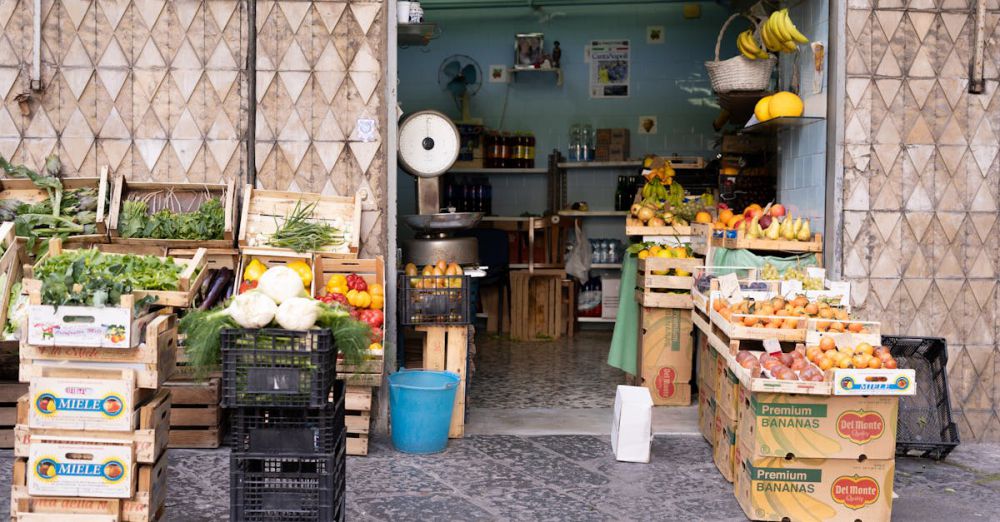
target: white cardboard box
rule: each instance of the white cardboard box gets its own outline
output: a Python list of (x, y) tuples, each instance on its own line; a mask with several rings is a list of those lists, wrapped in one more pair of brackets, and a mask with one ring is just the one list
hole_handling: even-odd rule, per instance
[(132, 443), (111, 440), (44, 437), (38, 436), (31, 439), (28, 464), (28, 491), (30, 495), (123, 498), (130, 498), (133, 493), (135, 463)]
[(620, 385), (617, 388), (611, 431), (611, 440), (613, 452), (618, 461), (648, 463), (650, 458), (650, 447), (652, 436), (652, 410), (653, 402), (648, 389), (644, 387), (639, 387)]
[(616, 318), (619, 305), (620, 293), (621, 279), (617, 278), (601, 277), (602, 307), (602, 318), (608, 319), (612, 319)]

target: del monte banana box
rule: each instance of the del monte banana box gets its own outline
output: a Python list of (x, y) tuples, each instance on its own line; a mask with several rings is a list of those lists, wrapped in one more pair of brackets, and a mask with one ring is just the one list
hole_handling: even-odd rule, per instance
[(723, 477), (730, 482), (734, 481), (734, 462), (736, 443), (737, 445), (736, 421), (732, 419), (724, 412), (720, 409), (716, 409), (716, 413), (714, 430), (715, 432), (715, 438), (713, 450), (713, 460)]
[(736, 453), (735, 492), (738, 502), (748, 518), (754, 520), (808, 522), (843, 521), (889, 521), (891, 516), (894, 466), (894, 460), (817, 459), (789, 459), (773, 457), (748, 457), (746, 447), (740, 447)]
[(135, 462), (132, 444), (110, 440), (58, 438), (50, 440), (42, 437), (32, 439), (28, 461), (28, 491), (29, 495), (123, 498), (131, 498), (133, 491)]
[(724, 367), (721, 372), (717, 380), (716, 397), (716, 401), (717, 407), (723, 411), (732, 419), (736, 419), (739, 412), (739, 395), (742, 388), (734, 373), (729, 369)]
[(715, 443), (715, 433), (714, 429), (715, 425), (716, 410), (714, 396), (714, 392), (710, 389), (705, 387), (701, 387), (698, 392), (699, 398), (698, 410), (699, 426), (699, 430), (704, 437), (713, 447)]
[(28, 424), (30, 428), (51, 428), (81, 430), (132, 431), (135, 425), (135, 411), (136, 385), (133, 372), (129, 370), (107, 371), (80, 368), (67, 372), (61, 369), (53, 369), (52, 375), (43, 372), (43, 376), (32, 377), (29, 387), (29, 405)]
[(869, 459), (894, 459), (898, 406), (898, 398), (882, 396), (850, 397), (782, 394), (778, 393), (750, 393), (741, 388), (741, 402), (742, 412), (738, 429), (741, 442), (756, 456), (813, 458), (857, 459), (863, 455)]
[(642, 308), (640, 313), (641, 327), (640, 336), (641, 348), (638, 352), (640, 369), (644, 385), (649, 389), (655, 405), (690, 405), (690, 385), (694, 360), (694, 346), (691, 334), (692, 330), (691, 314), (690, 310), (683, 310), (652, 308)]

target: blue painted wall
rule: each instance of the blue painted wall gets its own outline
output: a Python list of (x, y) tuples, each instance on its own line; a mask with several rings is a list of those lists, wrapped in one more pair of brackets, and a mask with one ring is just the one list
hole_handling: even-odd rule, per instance
[[(429, 11), (426, 16), (441, 27), (441, 36), (426, 47), (399, 49), (399, 101), (404, 112), (433, 108), (457, 118), (460, 114), (451, 97), (437, 84), (438, 69), (445, 58), (453, 54), (465, 54), (478, 61), (485, 75), (490, 65), (513, 63), (513, 36), (520, 32), (544, 32), (548, 51), (555, 39), (561, 42), (564, 85), (558, 88), (548, 75), (527, 75), (509, 84), (485, 82), (471, 103), (471, 116), (483, 118), (486, 125), (497, 128), (502, 116), (504, 130), (532, 130), (538, 139), (536, 166), (544, 166), (547, 154), (556, 147), (565, 153), (570, 124), (589, 123), (595, 127), (629, 127), (633, 158), (647, 153), (712, 155), (716, 136), (710, 124), (719, 113), (702, 63), (713, 56), (716, 37), (729, 11), (713, 3), (701, 3), (701, 18), (684, 20), (681, 4), (607, 7), (553, 7), (545, 10), (557, 15), (544, 24), (527, 9), (448, 11)], [(593, 39), (630, 39), (632, 47), (631, 66), (631, 97), (619, 100), (591, 100), (588, 95), (589, 64), (584, 62), (584, 47)], [(493, 176), (494, 208), (498, 214), (515, 215), (525, 211), (538, 212), (545, 210), (544, 176)], [(585, 174), (570, 180), (570, 200), (587, 200), (594, 209), (612, 209), (615, 172)], [(400, 173), (399, 207), (401, 213), (414, 212), (413, 178)], [(659, 134), (640, 137), (637, 132), (639, 116), (658, 116)], [(646, 26), (664, 26), (666, 43), (651, 46), (645, 41)], [(736, 54), (734, 39), (746, 24), (734, 24), (723, 44), (723, 59)], [(620, 221), (615, 221), (613, 229), (620, 231)]]

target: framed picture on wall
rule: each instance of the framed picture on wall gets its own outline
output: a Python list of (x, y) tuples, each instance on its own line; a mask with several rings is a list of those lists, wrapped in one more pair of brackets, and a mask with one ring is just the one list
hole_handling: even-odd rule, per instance
[(522, 33), (515, 36), (515, 57), (514, 68), (519, 69), (530, 69), (535, 68), (544, 61), (544, 38), (543, 33)]

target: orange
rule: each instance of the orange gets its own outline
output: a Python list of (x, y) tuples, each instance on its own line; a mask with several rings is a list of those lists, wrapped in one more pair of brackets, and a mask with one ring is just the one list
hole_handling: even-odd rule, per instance
[(701, 211), (696, 214), (695, 218), (695, 222), (699, 223), (703, 223), (707, 224), (712, 223), (712, 215), (705, 211)]
[(718, 220), (720, 223), (728, 223), (734, 216), (733, 212), (729, 209), (725, 209), (720, 212)]

